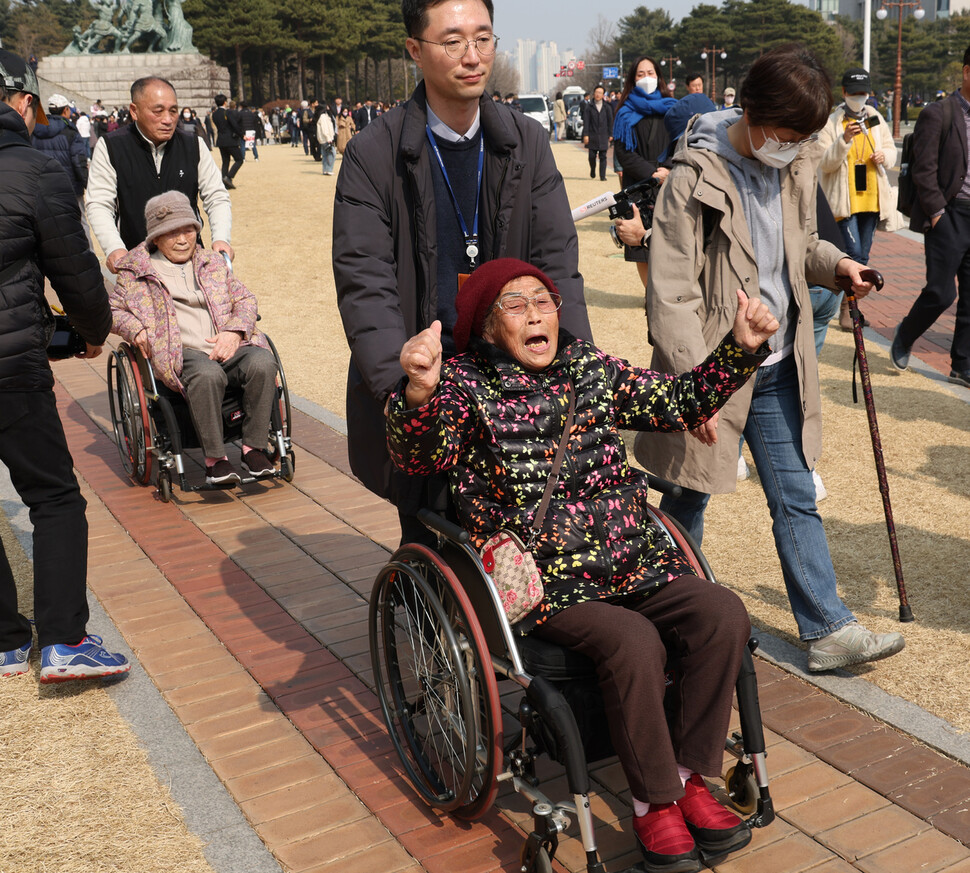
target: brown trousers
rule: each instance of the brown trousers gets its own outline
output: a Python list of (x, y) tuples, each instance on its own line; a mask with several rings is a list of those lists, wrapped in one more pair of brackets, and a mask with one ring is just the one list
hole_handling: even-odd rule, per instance
[[(596, 663), (612, 740), (635, 799), (663, 804), (679, 799), (684, 793), (677, 769), (678, 764), (707, 776), (720, 775), (733, 695), (743, 650), (751, 633), (749, 618), (739, 598), (730, 590), (693, 576), (682, 576), (643, 600), (628, 599), (621, 605), (599, 601), (580, 603), (557, 613), (533, 631), (536, 636), (583, 653)], [(664, 711), (665, 673), (668, 651), (682, 662), (672, 690), (676, 697), (669, 725)]]

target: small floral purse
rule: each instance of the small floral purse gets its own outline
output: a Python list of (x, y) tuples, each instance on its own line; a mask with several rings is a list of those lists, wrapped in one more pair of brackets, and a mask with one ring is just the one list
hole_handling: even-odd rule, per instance
[(541, 530), (542, 524), (558, 480), (572, 424), (575, 404), (571, 381), (568, 385), (569, 404), (563, 433), (545, 490), (532, 524), (529, 545), (510, 529), (499, 529), (487, 539), (480, 550), (483, 566), (497, 590), (508, 619), (511, 624), (518, 622), (542, 602), (544, 591), (540, 575), (531, 551), (531, 546)]

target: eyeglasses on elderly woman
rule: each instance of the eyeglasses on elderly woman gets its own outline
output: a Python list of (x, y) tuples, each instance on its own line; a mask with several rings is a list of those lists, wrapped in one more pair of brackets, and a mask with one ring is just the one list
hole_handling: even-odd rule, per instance
[(560, 309), (562, 304), (561, 295), (545, 292), (532, 296), (516, 292), (512, 292), (504, 295), (495, 302), (494, 306), (506, 313), (513, 316), (523, 316), (531, 303), (540, 314), (550, 314)]

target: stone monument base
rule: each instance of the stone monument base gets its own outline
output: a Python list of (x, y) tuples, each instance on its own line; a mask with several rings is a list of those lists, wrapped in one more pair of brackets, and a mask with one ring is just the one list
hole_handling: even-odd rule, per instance
[[(136, 80), (145, 76), (154, 75), (171, 81), (176, 90), (180, 107), (193, 107), (202, 115), (213, 103), (213, 96), (218, 93), (230, 94), (230, 81), (228, 69), (218, 65), (208, 57), (197, 53), (133, 53), (127, 54), (57, 55), (43, 58), (38, 65), (37, 74), (50, 85), (52, 91), (70, 92), (87, 96), (92, 104), (99, 98), (108, 112), (117, 107), (127, 107), (130, 102), (130, 86)], [(90, 106), (78, 104), (78, 110), (87, 111)], [(48, 99), (49, 94), (41, 94), (43, 100)]]

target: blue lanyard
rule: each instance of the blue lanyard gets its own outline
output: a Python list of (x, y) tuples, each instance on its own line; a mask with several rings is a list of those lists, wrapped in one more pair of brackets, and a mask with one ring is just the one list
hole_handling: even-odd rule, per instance
[(484, 157), (484, 136), (479, 132), (480, 143), (477, 178), (475, 209), (472, 232), (469, 232), (456, 196), (451, 185), (446, 168), (430, 126), (426, 125), (427, 138), (436, 157), (447, 187), (452, 198), (458, 222), (466, 244), (466, 254), (469, 258), (471, 269), (475, 270), (476, 260), (479, 254), (478, 234), (480, 195), (483, 171)]

